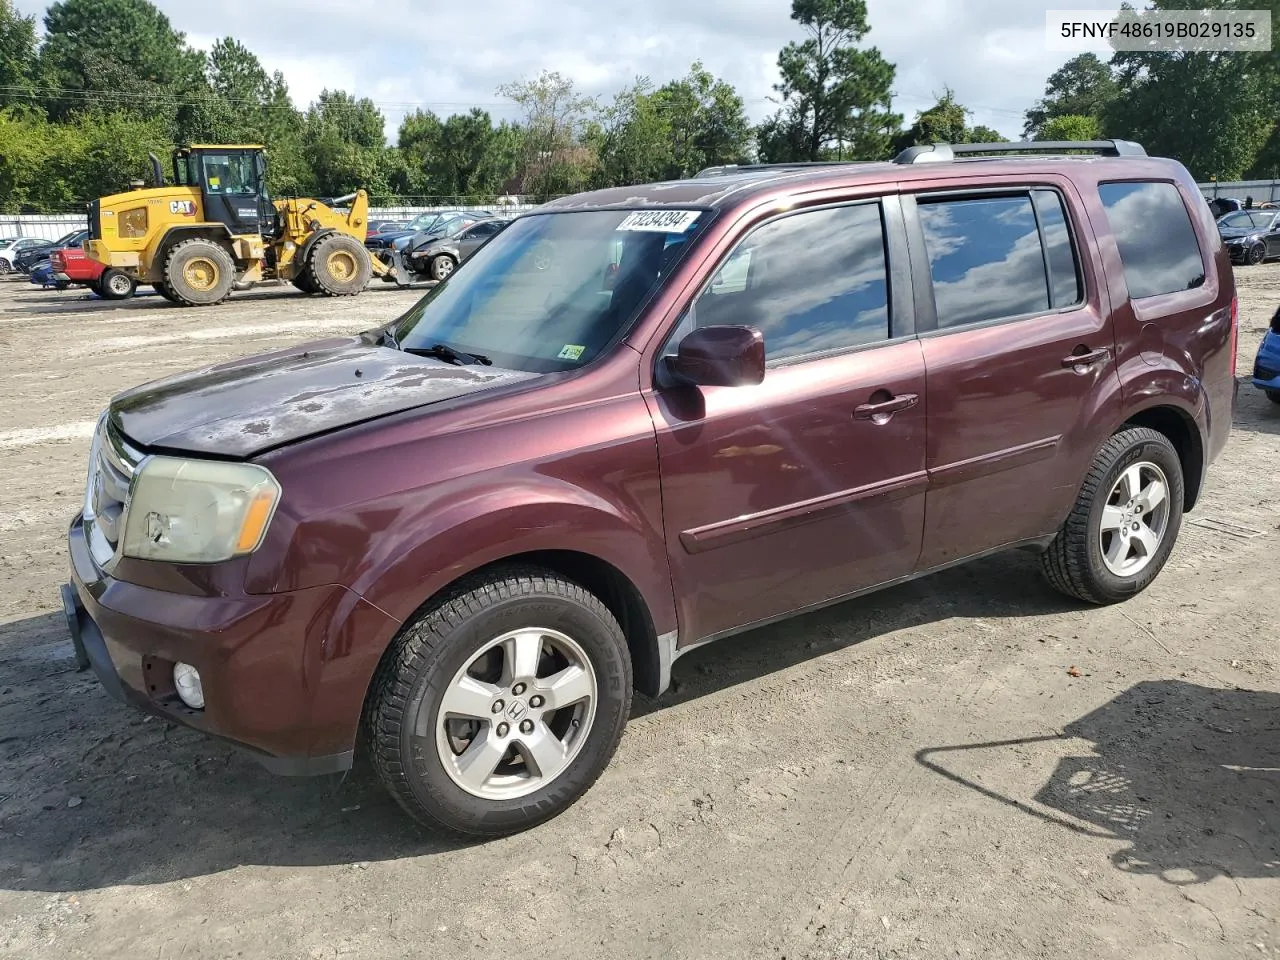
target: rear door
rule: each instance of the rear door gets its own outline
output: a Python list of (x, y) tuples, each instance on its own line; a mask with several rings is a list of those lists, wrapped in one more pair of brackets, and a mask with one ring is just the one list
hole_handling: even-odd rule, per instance
[(768, 369), (762, 383), (754, 386), (650, 389), (645, 393), (657, 427), (665, 530), (679, 605), (682, 644), (716, 636), (910, 574), (919, 551), (924, 509), (925, 391), (923, 358), (913, 334), (905, 241), (896, 196), (797, 212), (772, 219), (748, 232), (726, 256), (665, 340), (664, 353), (674, 353), (679, 340), (696, 326), (752, 325), (764, 333)]
[(1119, 411), (1120, 395), (1108, 306), (1082, 205), (1068, 181), (904, 198), (914, 263), (922, 267), (915, 279), (933, 294), (925, 308), (931, 315), (918, 317), (929, 395), (927, 464), (929, 485), (920, 569), (928, 569), (1020, 541), (1052, 533), (1068, 511), (1107, 422)]

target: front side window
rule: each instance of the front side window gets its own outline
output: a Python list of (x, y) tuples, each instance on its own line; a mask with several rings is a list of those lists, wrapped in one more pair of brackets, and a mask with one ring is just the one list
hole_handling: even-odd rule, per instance
[(939, 329), (1049, 311), (1050, 295), (1044, 250), (1030, 195), (921, 200), (918, 209), (930, 265)]
[(716, 325), (746, 325), (763, 332), (767, 359), (773, 361), (852, 348), (883, 341), (889, 337), (888, 287), (884, 231), (878, 202), (795, 213), (757, 227), (736, 247), (684, 314), (665, 352), (674, 353), (682, 337), (695, 328)]
[(206, 190), (210, 193), (237, 196), (252, 196), (257, 194), (257, 178), (252, 156), (245, 153), (231, 153), (219, 154), (212, 153), (203, 155), (201, 159)]
[(1137, 299), (1198, 288), (1205, 282), (1205, 274), (1200, 249), (1189, 215), (1178, 190), (1172, 183), (1152, 181), (1125, 181), (1099, 184), (1099, 191), (1120, 255), (1130, 298)]
[(535, 372), (550, 372), (578, 368), (599, 356), (628, 329), (643, 304), (662, 283), (712, 215), (702, 210), (662, 210), (654, 211), (581, 211), (534, 214), (516, 220), (479, 248), (451, 278), (432, 290), (394, 326), (395, 336), (404, 350), (427, 350), (439, 344), (487, 359), (498, 366)]

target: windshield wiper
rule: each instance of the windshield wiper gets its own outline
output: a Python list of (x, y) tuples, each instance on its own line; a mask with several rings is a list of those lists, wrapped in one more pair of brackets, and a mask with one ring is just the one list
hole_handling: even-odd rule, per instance
[(434, 358), (461, 365), (492, 365), (492, 361), (486, 356), (478, 354), (471, 354), (457, 350), (443, 343), (438, 343), (426, 348), (401, 348), (406, 352), (414, 355)]

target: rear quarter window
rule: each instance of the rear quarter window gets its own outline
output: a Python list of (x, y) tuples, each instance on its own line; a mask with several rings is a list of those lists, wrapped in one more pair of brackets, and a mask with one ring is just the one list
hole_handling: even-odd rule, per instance
[(1118, 247), (1130, 298), (1138, 299), (1192, 289), (1203, 285), (1205, 278), (1202, 256), (1194, 229), (1180, 193), (1172, 183), (1151, 181), (1105, 182), (1099, 185), (1099, 193)]

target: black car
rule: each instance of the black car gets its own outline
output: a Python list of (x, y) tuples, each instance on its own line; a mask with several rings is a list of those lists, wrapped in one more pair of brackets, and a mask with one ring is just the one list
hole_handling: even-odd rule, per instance
[(408, 223), (404, 230), (396, 230), (367, 235), (366, 247), (372, 250), (404, 249), (411, 244), (416, 245), (424, 238), (447, 235), (458, 228), (458, 221), (466, 221), (465, 226), (478, 220), (490, 218), (494, 215), (487, 211), (447, 211), (421, 214)]
[(505, 228), (512, 221), (500, 218), (491, 218), (474, 223), (451, 236), (442, 237), (411, 248), (408, 260), (410, 268), (415, 274), (428, 276), (432, 280), (441, 281), (447, 278), (456, 266), (467, 258), (486, 242)]
[(14, 265), (17, 270), (28, 275), (32, 269), (42, 261), (49, 260), (52, 250), (73, 247), (80, 247), (88, 237), (88, 229), (82, 229), (65, 235), (47, 246), (28, 248), (14, 258)]
[(1218, 230), (1224, 241), (1233, 262), (1255, 265), (1280, 256), (1280, 209), (1259, 209), (1241, 210), (1228, 214), (1217, 221)]

